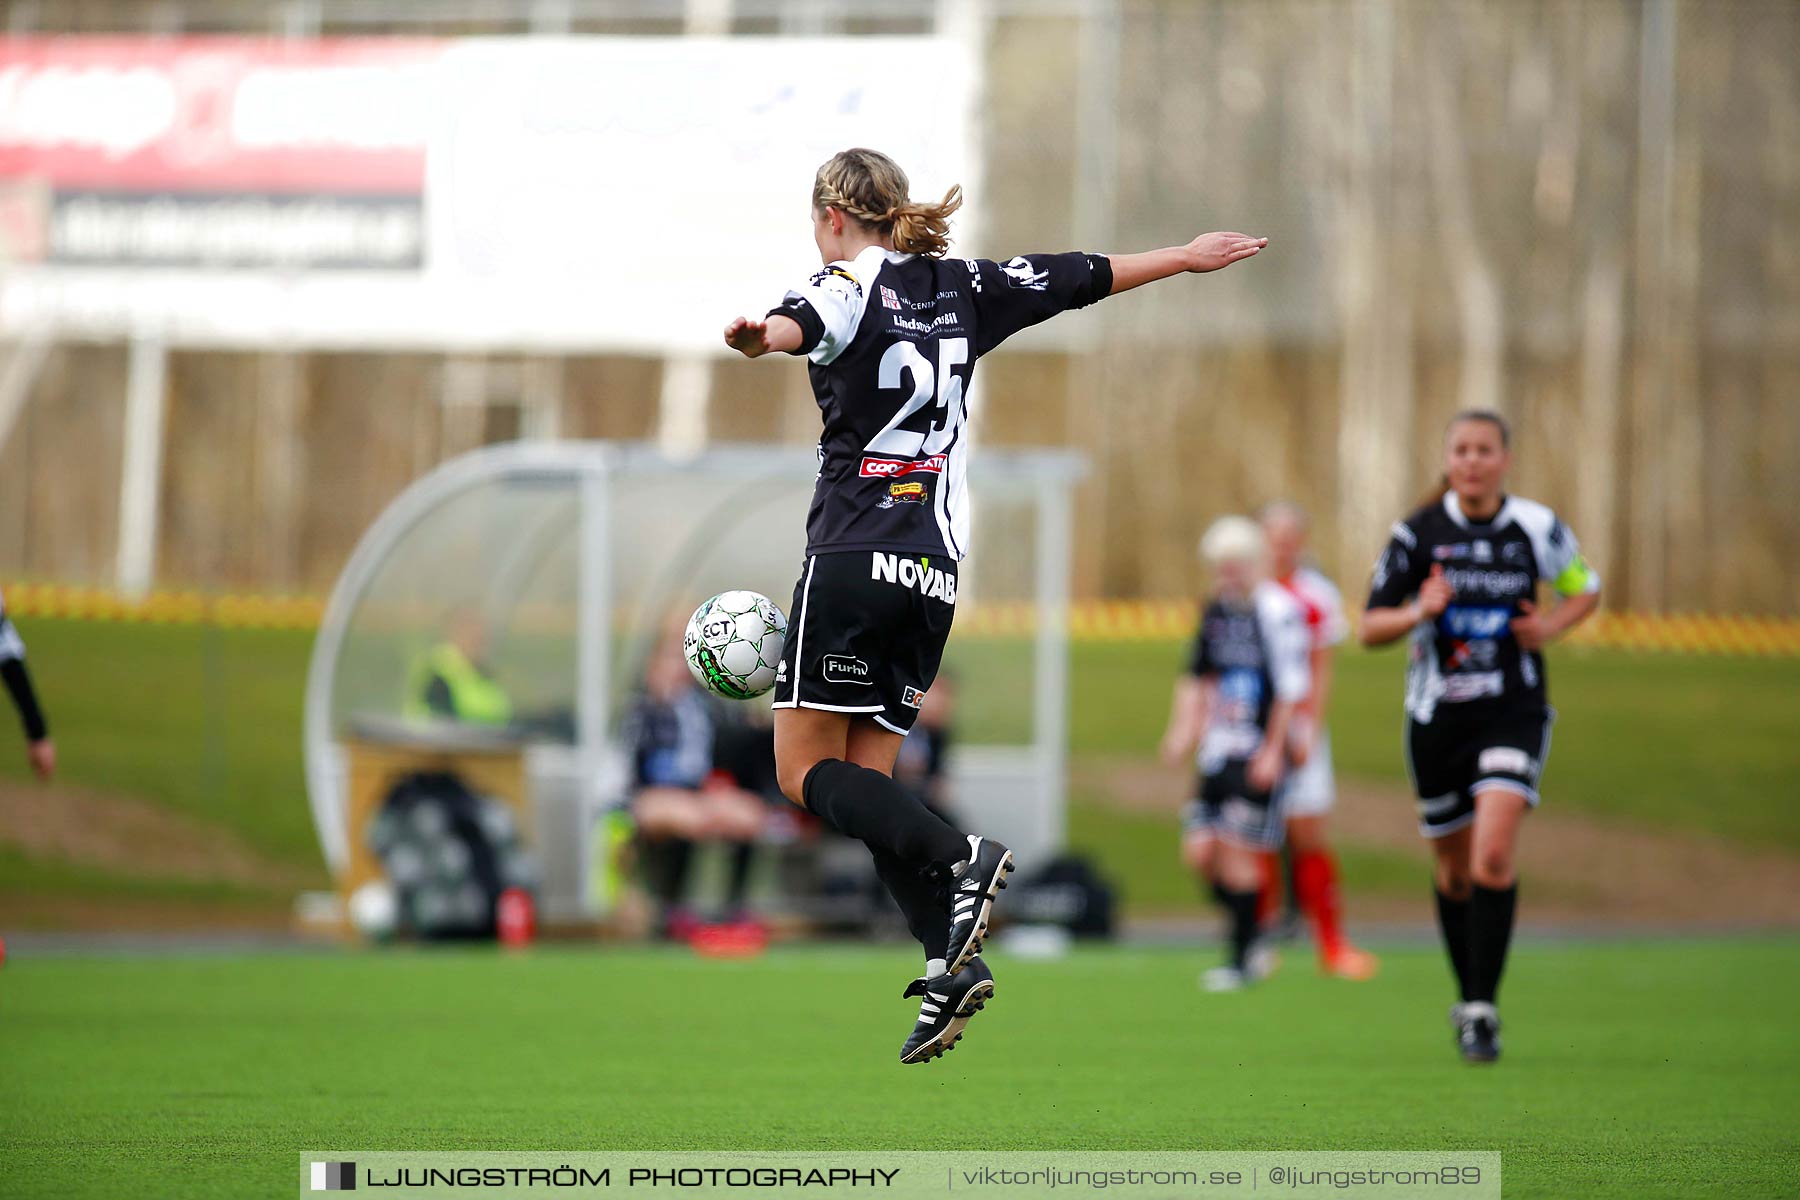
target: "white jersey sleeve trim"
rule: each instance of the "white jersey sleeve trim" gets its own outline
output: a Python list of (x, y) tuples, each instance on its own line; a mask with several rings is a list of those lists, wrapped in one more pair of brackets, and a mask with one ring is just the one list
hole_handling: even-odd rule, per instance
[(1579, 545), (1573, 533), (1547, 505), (1520, 497), (1509, 497), (1502, 514), (1502, 521), (1508, 517), (1526, 532), (1531, 542), (1541, 578), (1564, 590), (1564, 575), (1580, 563), (1574, 594), (1593, 593), (1600, 591), (1600, 576), (1582, 562)]
[(851, 344), (861, 323), (870, 290), (883, 261), (881, 247), (871, 247), (853, 260), (841, 260), (828, 264), (812, 276), (807, 283), (786, 293), (783, 302), (805, 301), (820, 318), (823, 328), (820, 338), (808, 354), (809, 360), (820, 365), (829, 365)]

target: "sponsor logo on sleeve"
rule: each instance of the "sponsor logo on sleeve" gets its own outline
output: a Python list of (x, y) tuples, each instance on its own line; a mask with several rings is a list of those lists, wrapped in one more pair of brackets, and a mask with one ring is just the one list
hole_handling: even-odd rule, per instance
[(1001, 270), (1006, 276), (1010, 285), (1016, 288), (1041, 291), (1047, 290), (1049, 283), (1049, 270), (1039, 271), (1035, 270), (1030, 262), (1023, 256), (1017, 256), (1001, 266)]
[(835, 265), (831, 265), (822, 269), (811, 277), (810, 283), (814, 286), (822, 286), (835, 279), (845, 281), (854, 292), (856, 296), (861, 297), (863, 293), (860, 283), (847, 270)]

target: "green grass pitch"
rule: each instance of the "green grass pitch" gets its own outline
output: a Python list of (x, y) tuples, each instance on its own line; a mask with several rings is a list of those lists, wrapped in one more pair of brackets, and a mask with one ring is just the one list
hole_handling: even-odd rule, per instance
[(286, 1195), (300, 1149), (1007, 1149), (1499, 1149), (1507, 1197), (1793, 1195), (1800, 1105), (1800, 1025), (1790, 1000), (1800, 983), (1793, 942), (1526, 943), (1505, 987), (1507, 1057), (1495, 1068), (1468, 1068), (1455, 1057), (1445, 1016), (1446, 969), (1428, 948), (1390, 949), (1380, 978), (1361, 986), (1317, 978), (1298, 957), (1255, 993), (1211, 997), (1194, 986), (1213, 949), (1092, 949), (1049, 963), (992, 955), (1001, 990), (955, 1053), (927, 1067), (899, 1068), (896, 1053), (915, 1010), (898, 996), (912, 962), (904, 948), (789, 948), (751, 962), (706, 962), (675, 951), (545, 948), (517, 957), (489, 950), (166, 958), (33, 958), (16, 954), (0, 973), (0, 1195)]

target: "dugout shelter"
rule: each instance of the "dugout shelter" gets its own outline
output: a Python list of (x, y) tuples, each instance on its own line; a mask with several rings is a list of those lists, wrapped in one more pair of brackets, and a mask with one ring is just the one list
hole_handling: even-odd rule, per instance
[[(626, 797), (629, 763), (617, 740), (619, 719), (654, 641), (709, 595), (735, 587), (761, 591), (786, 609), (803, 556), (804, 524), (817, 464), (809, 447), (725, 444), (683, 457), (648, 443), (530, 441), (495, 445), (446, 462), (402, 492), (365, 533), (332, 591), (313, 650), (305, 703), (304, 748), (309, 801), (325, 859), (342, 881), (353, 859), (352, 746), (420, 722), (409, 691), (418, 659), (453, 625), (478, 620), (487, 633), (486, 665), (508, 690), (514, 717), (506, 732), (522, 763), (525, 818), (542, 868), (541, 910), (550, 922), (581, 922), (605, 916), (605, 889), (595, 884), (595, 824)], [(987, 450), (971, 466), (975, 536), (959, 582), (956, 623), (945, 662), (958, 680), (958, 744), (950, 768), (950, 796), (970, 825), (1008, 841), (1026, 864), (1047, 861), (1064, 841), (1067, 733), (1067, 631), (1073, 488), (1085, 465), (1065, 452)], [(438, 745), (456, 742), (454, 727), (429, 730)], [(497, 731), (483, 728), (474, 739), (491, 749)]]

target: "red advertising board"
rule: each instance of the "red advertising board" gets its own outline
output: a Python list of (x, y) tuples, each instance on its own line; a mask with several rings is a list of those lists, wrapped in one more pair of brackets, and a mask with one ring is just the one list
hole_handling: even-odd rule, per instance
[(12, 260), (225, 267), (332, 266), (416, 268), (421, 262), (426, 143), (438, 105), (436, 66), (445, 44), (430, 40), (50, 37), (0, 39), (0, 249)]

